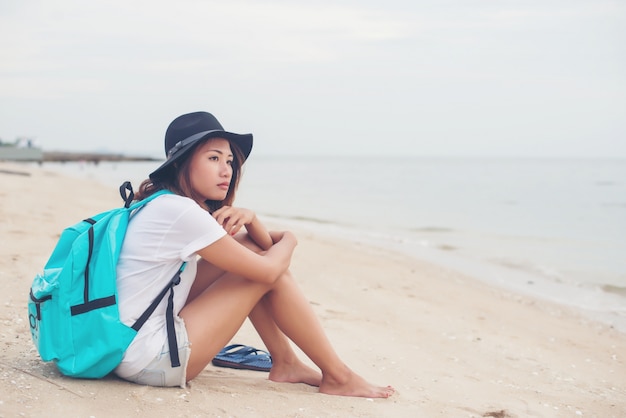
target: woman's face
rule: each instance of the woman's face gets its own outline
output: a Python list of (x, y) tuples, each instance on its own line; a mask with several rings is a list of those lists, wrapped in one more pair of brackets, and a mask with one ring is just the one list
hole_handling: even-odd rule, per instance
[(213, 200), (220, 201), (225, 199), (229, 190), (233, 171), (232, 165), (234, 157), (228, 140), (220, 138), (211, 138), (197, 148), (191, 158), (190, 167), (190, 175), (191, 187), (206, 200)]

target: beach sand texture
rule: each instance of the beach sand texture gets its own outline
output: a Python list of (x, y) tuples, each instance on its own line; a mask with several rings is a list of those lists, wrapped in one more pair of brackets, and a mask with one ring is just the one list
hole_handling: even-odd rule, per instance
[[(309, 232), (296, 231), (299, 241), (291, 268), (345, 363), (373, 383), (394, 386), (398, 392), (389, 399), (366, 399), (321, 395), (311, 386), (269, 382), (265, 373), (208, 367), (184, 389), (144, 387), (110, 377), (100, 380), (76, 380), (60, 376), (54, 365), (42, 363), (31, 341), (26, 311), (27, 294), (33, 277), (43, 267), (62, 229), (88, 216), (122, 204), (117, 191), (86, 180), (68, 178), (47, 170), (0, 162), (0, 416), (93, 417), (159, 416), (170, 417), (616, 417), (626, 417), (626, 334), (587, 319), (574, 310), (499, 289), (446, 268), (357, 243), (317, 237)], [(248, 322), (232, 341), (264, 347)]]

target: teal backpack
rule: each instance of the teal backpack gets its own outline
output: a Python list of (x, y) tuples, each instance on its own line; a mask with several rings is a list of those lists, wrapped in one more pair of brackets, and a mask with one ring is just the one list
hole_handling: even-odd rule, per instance
[(174, 287), (180, 282), (180, 275), (185, 267), (185, 263), (131, 328), (120, 321), (117, 302), (116, 267), (131, 214), (156, 197), (169, 192), (162, 190), (141, 201), (133, 203), (134, 195), (130, 182), (125, 182), (120, 188), (120, 194), (125, 203), (123, 207), (110, 210), (84, 220), (64, 230), (41, 274), (37, 274), (32, 283), (28, 305), (28, 314), (32, 339), (42, 359), (54, 362), (63, 375), (82, 378), (100, 378), (110, 373), (121, 361), (125, 351), (139, 330), (169, 291), (169, 295), (166, 319), (171, 363), (174, 368), (180, 366), (176, 339), (174, 331), (173, 298)]

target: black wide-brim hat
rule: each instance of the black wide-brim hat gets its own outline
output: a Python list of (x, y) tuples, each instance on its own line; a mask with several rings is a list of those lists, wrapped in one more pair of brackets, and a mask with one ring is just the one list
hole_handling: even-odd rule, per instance
[(244, 159), (241, 164), (247, 159), (252, 149), (253, 142), (253, 138), (252, 134), (237, 134), (225, 131), (220, 123), (212, 114), (205, 112), (195, 112), (179, 116), (169, 124), (165, 137), (165, 152), (167, 160), (153, 172), (149, 175), (150, 179), (155, 180), (161, 179), (170, 176), (174, 171), (174, 163), (180, 161), (187, 156), (188, 152), (200, 141), (210, 138), (223, 138), (235, 144), (242, 152)]

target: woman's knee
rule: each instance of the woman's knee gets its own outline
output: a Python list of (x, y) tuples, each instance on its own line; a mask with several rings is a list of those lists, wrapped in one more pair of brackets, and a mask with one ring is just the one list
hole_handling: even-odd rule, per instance
[(271, 284), (271, 288), (274, 289), (278, 287), (279, 287), (292, 284), (294, 281), (293, 277), (290, 271), (286, 270), (285, 272), (278, 276), (276, 280), (272, 283)]

